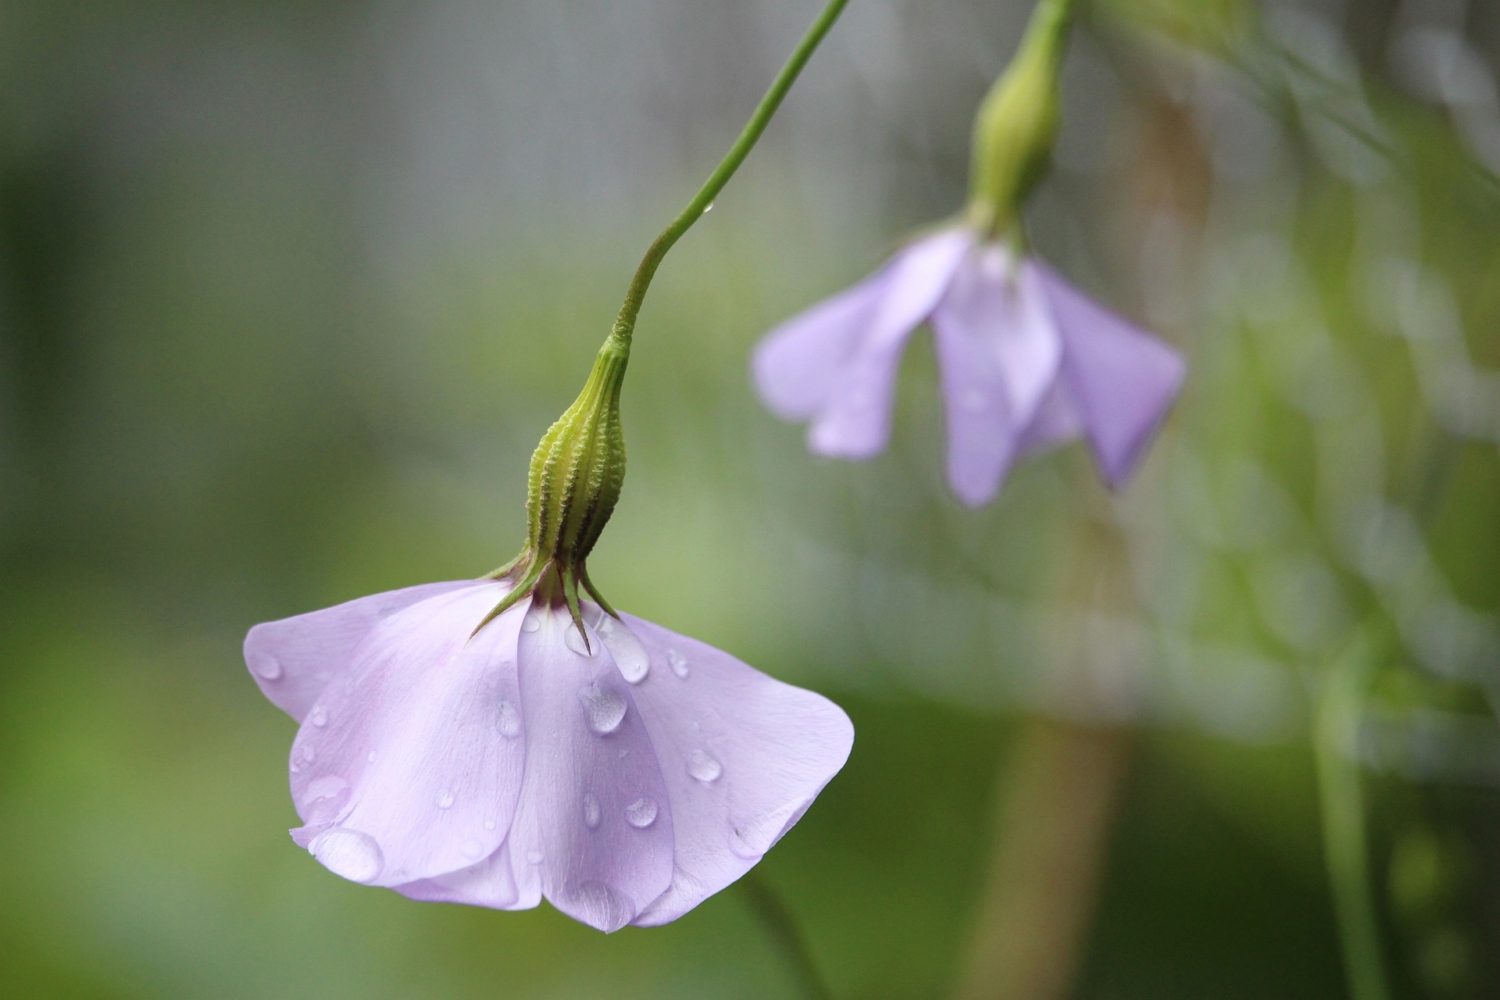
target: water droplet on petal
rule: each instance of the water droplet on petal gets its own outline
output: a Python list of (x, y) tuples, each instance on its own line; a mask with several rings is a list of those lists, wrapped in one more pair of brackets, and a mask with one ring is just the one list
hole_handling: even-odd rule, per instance
[(523, 618), (521, 626), (522, 631), (530, 633), (536, 632), (540, 628), (541, 622), (540, 616), (534, 611), (528, 611)]
[(606, 615), (601, 618), (597, 631), (623, 677), (631, 684), (639, 684), (645, 679), (649, 671), (649, 656), (637, 636), (625, 625)]
[(283, 668), (277, 659), (269, 654), (261, 653), (256, 655), (253, 667), (255, 673), (264, 680), (273, 681), (280, 679), (283, 675)]
[(599, 826), (602, 814), (600, 802), (593, 793), (584, 793), (582, 805), (583, 820), (587, 828), (594, 829)]
[(627, 704), (624, 698), (619, 692), (609, 688), (591, 684), (580, 692), (587, 723), (590, 729), (597, 734), (606, 735), (615, 731), (620, 725), (627, 711)]
[(335, 798), (348, 787), (348, 783), (338, 776), (330, 776), (315, 779), (307, 787), (303, 796), (304, 806), (319, 800)]
[(612, 932), (628, 924), (635, 916), (635, 906), (627, 896), (598, 881), (588, 881), (579, 885), (571, 900), (580, 911), (579, 918), (590, 925), (606, 932)]
[(328, 715), (326, 709), (321, 706), (315, 707), (310, 715), (309, 720), (313, 726), (318, 727), (326, 726), (328, 719)]
[(542, 852), (533, 848), (526, 853), (526, 860), (529, 864), (538, 865), (542, 862), (543, 858)]
[(484, 828), (491, 831), (496, 828), (496, 821), (493, 819), (487, 819), (484, 823)]
[(509, 738), (515, 738), (521, 732), (521, 719), (520, 712), (514, 704), (507, 700), (501, 700), (497, 707), (497, 727), (502, 736)]
[(366, 883), (376, 880), (383, 868), (383, 856), (379, 846), (373, 838), (361, 832), (342, 828), (332, 828), (317, 835), (309, 846), (309, 850), (316, 859), (335, 874), (355, 882)]
[(703, 783), (710, 783), (718, 779), (722, 773), (722, 766), (716, 758), (704, 750), (693, 750), (689, 756), (687, 764), (687, 770), (690, 776)]
[(445, 789), (440, 792), (435, 801), (438, 808), (442, 809), (446, 809), (452, 806), (455, 800), (455, 796), (451, 790)]
[(592, 644), (586, 642), (585, 636), (575, 624), (570, 623), (566, 626), (564, 641), (566, 646), (578, 656), (588, 657), (593, 655)]
[(667, 658), (669, 665), (674, 673), (680, 678), (687, 678), (690, 672), (690, 668), (686, 659), (680, 652), (675, 649), (669, 648), (667, 652)]
[(625, 818), (630, 825), (638, 829), (644, 829), (651, 826), (655, 822), (658, 812), (658, 805), (654, 800), (648, 797), (640, 797), (625, 808)]
[(314, 762), (316, 758), (316, 754), (312, 745), (308, 744), (303, 744), (301, 748), (301, 755), (304, 761), (310, 764)]
[(376, 762), (378, 756), (377, 751), (371, 750), (367, 756), (367, 761), (371, 763)]
[(461, 853), (466, 857), (472, 860), (478, 859), (483, 853), (483, 846), (480, 841), (473, 839), (468, 839), (461, 846)]

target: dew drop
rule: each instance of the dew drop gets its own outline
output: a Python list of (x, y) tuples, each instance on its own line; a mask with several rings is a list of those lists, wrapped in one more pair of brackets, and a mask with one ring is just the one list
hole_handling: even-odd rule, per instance
[(514, 704), (507, 700), (501, 700), (497, 707), (497, 727), (501, 735), (509, 739), (518, 736), (521, 730), (521, 719), (520, 712)]
[(606, 735), (615, 731), (620, 725), (626, 714), (627, 705), (623, 696), (617, 691), (592, 684), (582, 690), (580, 694), (588, 727), (597, 734)]
[(367, 760), (370, 764), (376, 762), (378, 756), (377, 751), (371, 750), (367, 756)]
[(645, 679), (649, 671), (649, 657), (643, 645), (628, 627), (606, 615), (602, 617), (596, 630), (615, 662), (622, 676), (631, 684), (639, 684)]
[(319, 706), (313, 709), (309, 720), (313, 726), (318, 727), (326, 726), (328, 719), (326, 708)]
[(600, 825), (602, 813), (600, 802), (593, 793), (584, 793), (582, 804), (582, 813), (584, 822), (587, 828), (595, 829)]
[(541, 624), (540, 616), (534, 611), (528, 611), (523, 618), (521, 626), (521, 630), (525, 632), (532, 633), (537, 632)]
[(711, 202), (703, 208), (703, 214), (706, 214), (711, 211), (715, 207), (715, 202)]
[(469, 839), (462, 844), (460, 850), (463, 855), (471, 860), (477, 860), (483, 853), (483, 845), (476, 839)]
[(625, 808), (625, 820), (633, 827), (640, 829), (648, 828), (655, 822), (658, 812), (657, 802), (648, 797), (640, 797)]
[(669, 665), (674, 673), (680, 678), (687, 678), (690, 672), (690, 668), (686, 659), (680, 652), (675, 649), (669, 648), (667, 652), (667, 657)]
[(302, 798), (305, 806), (324, 799), (335, 799), (348, 787), (348, 783), (338, 776), (329, 775), (313, 780), (307, 787)]
[(703, 783), (712, 783), (722, 775), (722, 766), (716, 758), (704, 750), (693, 750), (687, 759), (687, 770), (690, 776)]
[(268, 654), (262, 653), (256, 655), (254, 666), (255, 673), (264, 680), (273, 681), (280, 679), (283, 675), (283, 668), (276, 658)]
[(577, 915), (582, 921), (602, 931), (612, 932), (621, 928), (635, 918), (636, 910), (632, 901), (623, 894), (598, 881), (588, 881), (579, 885), (572, 897), (572, 901), (579, 911)]
[(542, 862), (543, 858), (542, 852), (533, 848), (526, 853), (526, 860), (529, 864), (538, 865)]
[(585, 636), (575, 624), (570, 623), (566, 626), (564, 641), (566, 646), (577, 655), (587, 657), (594, 655), (591, 646), (586, 640)]
[(303, 744), (301, 748), (301, 755), (304, 761), (309, 764), (313, 763), (316, 758), (316, 754), (312, 745), (308, 744)]
[(451, 790), (445, 789), (440, 792), (435, 801), (438, 808), (442, 809), (446, 809), (452, 806), (455, 800), (455, 797)]
[(373, 838), (361, 832), (337, 827), (326, 830), (315, 837), (308, 848), (317, 860), (334, 873), (355, 882), (366, 883), (376, 880), (383, 868), (383, 856), (379, 846)]
[(293, 759), (290, 763), (289, 769), (291, 773), (299, 773), (301, 769), (300, 765)]
[(488, 831), (493, 831), (496, 827), (496, 821), (492, 819), (487, 819), (484, 823), (484, 828)]

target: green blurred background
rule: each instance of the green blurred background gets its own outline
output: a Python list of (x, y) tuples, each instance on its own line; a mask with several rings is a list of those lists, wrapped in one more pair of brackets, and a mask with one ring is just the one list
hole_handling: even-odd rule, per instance
[[(1030, 5), (1012, 0), (855, 0), (738, 179), (667, 261), (643, 312), (624, 405), (631, 474), (590, 570), (612, 602), (837, 699), (857, 725), (851, 762), (761, 867), (838, 998), (945, 997), (962, 983), (996, 843), (1027, 824), (997, 807), (1030, 718), (1039, 713), (1115, 734), (1121, 766), (1088, 920), (1064, 994), (1085, 998), (1329, 998), (1348, 995), (1325, 864), (1311, 735), (1327, 672), (1360, 628), (1391, 637), (1368, 657), (1356, 734), (1337, 748), (1363, 785), (1369, 874), (1393, 996), (1500, 998), (1500, 630), (1500, 198), (1499, 7), (1465, 0), (1100, 0), (1086, 8), (1065, 70), (1065, 122), (1054, 171), (1029, 210), (1033, 243), (1081, 286), (1177, 343), (1193, 364), (1186, 394), (1134, 485), (1108, 497), (1077, 445), (1020, 467), (992, 507), (966, 512), (942, 490), (940, 403), (930, 349), (920, 338), (906, 359), (892, 451), (865, 465), (818, 462), (754, 401), (745, 359), (767, 327), (870, 270), (906, 233), (962, 206), (970, 115), (1014, 46)], [(134, 0), (2, 0), (0, 46), (0, 996), (101, 998), (798, 997), (803, 987), (741, 890), (731, 887), (670, 927), (604, 936), (551, 912), (503, 913), (415, 902), (338, 880), (292, 844), (284, 764), (295, 726), (257, 694), (238, 653), (249, 626), (391, 587), (480, 574), (512, 555), (523, 534), (524, 468), (535, 441), (578, 389), (641, 251), (716, 161), (816, 9), (802, 0)]]

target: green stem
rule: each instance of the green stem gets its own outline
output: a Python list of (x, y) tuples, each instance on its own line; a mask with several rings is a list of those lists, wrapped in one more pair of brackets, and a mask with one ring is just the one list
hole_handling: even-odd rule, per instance
[(737, 882), (751, 909), (761, 922), (785, 957), (809, 1000), (832, 1000), (832, 995), (818, 971), (810, 951), (793, 918), (778, 895), (763, 879), (756, 868), (752, 869)]
[(1360, 631), (1345, 651), (1336, 658), (1325, 677), (1315, 725), (1315, 751), (1319, 781), (1325, 853), (1351, 1000), (1388, 1000), (1389, 994), (1383, 959), (1376, 907), (1371, 884), (1360, 769), (1355, 754), (1365, 688), (1373, 661), (1374, 644), (1365, 630)]
[(706, 212), (722, 189), (748, 156), (802, 70), (847, 4), (848, 0), (830, 0), (803, 38), (762, 99), (732, 147), (692, 200), (653, 242), (638, 267), (615, 322), (611, 336), (629, 344), (637, 317), (648, 288), (663, 258), (684, 233)]

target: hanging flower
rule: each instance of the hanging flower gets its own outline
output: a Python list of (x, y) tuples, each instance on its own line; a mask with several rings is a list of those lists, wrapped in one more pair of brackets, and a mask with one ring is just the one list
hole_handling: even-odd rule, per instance
[(301, 724), (289, 761), (292, 795), (303, 824), (291, 836), (336, 875), (417, 898), (516, 910), (535, 907), (543, 896), (573, 918), (608, 932), (629, 924), (652, 926), (674, 920), (742, 875), (793, 825), (848, 757), (853, 727), (840, 709), (819, 695), (777, 681), (715, 648), (626, 614), (616, 618), (585, 601), (581, 631), (567, 610), (527, 596), (475, 632), (475, 626), (511, 589), (504, 581), (474, 580), (431, 584), (383, 593), (251, 629), (245, 644), (246, 662), (264, 694)]
[(352, 881), (394, 889), (411, 898), (510, 909), (533, 908), (544, 897), (570, 916), (605, 931), (670, 922), (743, 875), (800, 817), (849, 756), (853, 735), (849, 718), (825, 697), (773, 680), (720, 650), (612, 609), (589, 578), (586, 562), (619, 501), (627, 464), (619, 403), (638, 312), (663, 255), (708, 208), (738, 167), (848, 0), (829, 0), (723, 161), (693, 199), (647, 250), (580, 395), (543, 436), (528, 468), (527, 539), (518, 556), (485, 579), (417, 585), (252, 628), (245, 641), (245, 662), (266, 696), (300, 723), (290, 759), (292, 798), (303, 823), (291, 835), (327, 868)]
[(1128, 479), (1179, 390), (1186, 368), (1176, 351), (1085, 297), (1043, 262), (963, 224), (911, 243), (871, 278), (779, 326), (758, 346), (752, 363), (756, 383), (766, 405), (784, 420), (809, 421), (808, 446), (814, 453), (857, 460), (878, 454), (888, 442), (897, 368), (910, 335), (924, 322), (931, 323), (942, 384), (948, 441), (947, 476), (955, 496), (970, 506), (984, 505), (995, 497), (1014, 459), (1081, 436), (1086, 437), (1105, 481), (1116, 488)]
[(887, 444), (897, 368), (910, 334), (925, 321), (932, 325), (942, 383), (948, 438), (947, 470), (950, 487), (961, 501), (975, 507), (994, 499), (1014, 459), (1083, 435), (1107, 484), (1117, 488), (1128, 479), (1181, 387), (1186, 367), (1174, 350), (1089, 299), (1025, 250), (1019, 211), (1027, 194), (1044, 174), (1059, 124), (1058, 72), (1071, 20), (1072, 0), (1040, 0), (1015, 58), (981, 105), (975, 121), (971, 197), (963, 222), (907, 245), (878, 274), (776, 328), (757, 346), (753, 375), (766, 406), (783, 419), (810, 422), (808, 446), (814, 453), (857, 460), (875, 455)]

